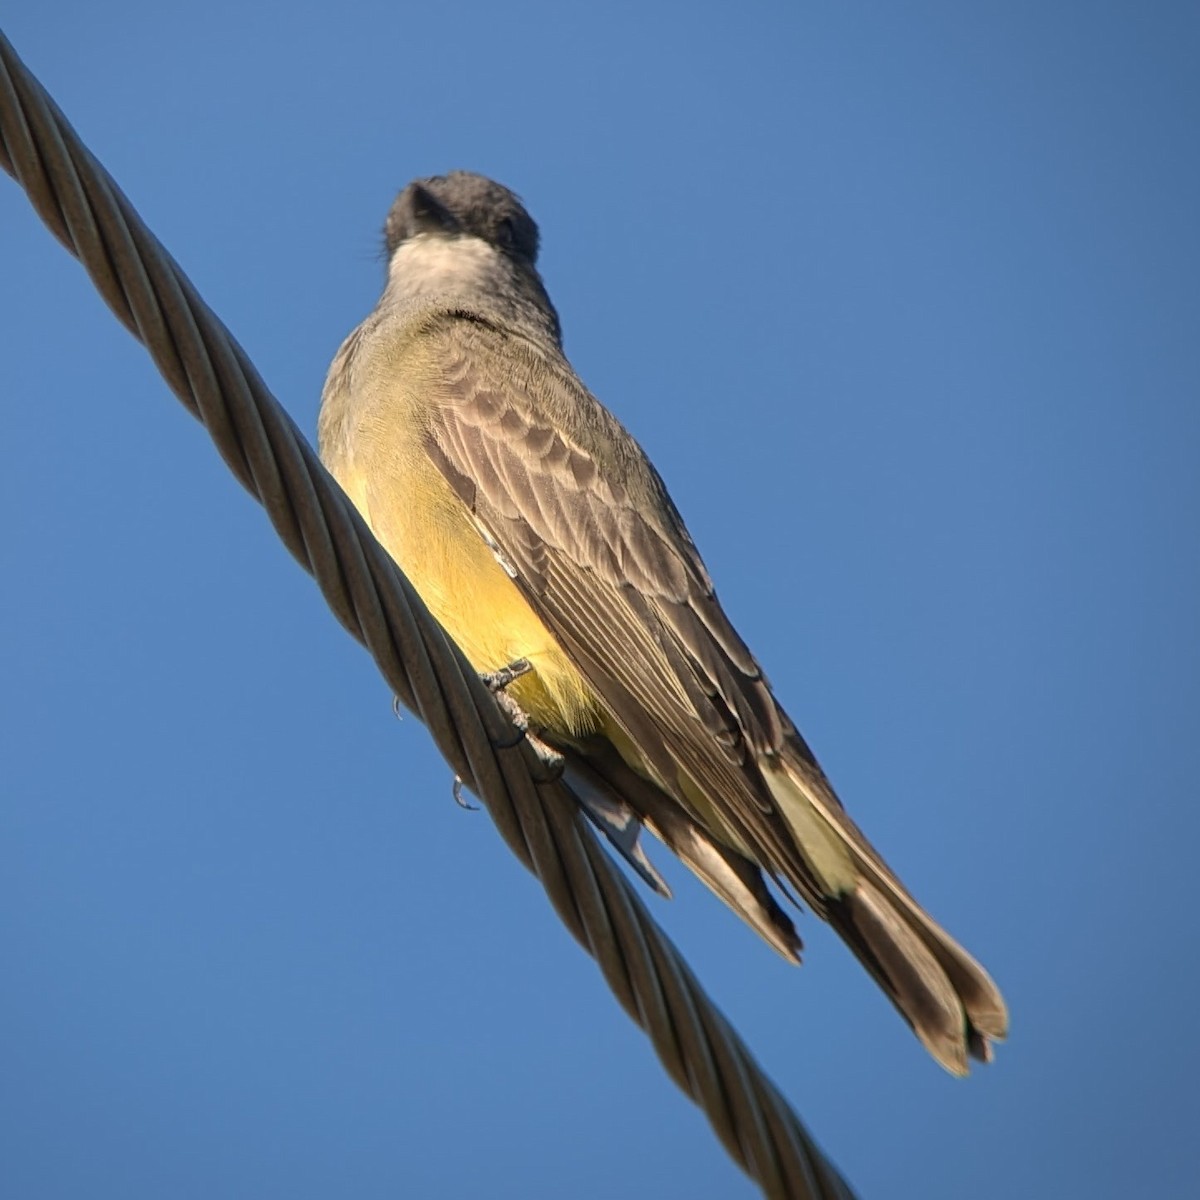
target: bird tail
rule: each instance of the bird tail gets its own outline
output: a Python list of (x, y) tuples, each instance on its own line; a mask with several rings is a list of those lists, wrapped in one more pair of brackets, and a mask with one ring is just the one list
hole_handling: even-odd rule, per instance
[(639, 841), (643, 825), (670, 849), (697, 877), (784, 958), (799, 964), (802, 944), (793, 923), (768, 888), (758, 867), (739, 853), (715, 839), (663, 791), (630, 768), (606, 739), (595, 737), (561, 749), (565, 758), (565, 775), (589, 816), (642, 879), (660, 895), (670, 899), (670, 888), (647, 859)]
[[(774, 870), (772, 876), (794, 884), (816, 912), (832, 925), (883, 990), (934, 1058), (952, 1074), (966, 1075), (969, 1057), (990, 1062), (993, 1041), (1004, 1040), (1008, 1016), (1001, 994), (985, 970), (918, 905), (848, 815), (797, 735), (782, 754), (760, 759), (762, 775), (791, 832), (804, 871)], [(562, 746), (566, 777), (595, 823), (640, 876), (659, 894), (669, 897), (671, 891), (645, 855), (639, 836), (643, 826), (649, 829), (722, 900), (785, 958), (798, 963), (801, 944), (793, 923), (771, 894), (756, 863), (713, 835), (662, 790), (629, 767), (608, 740), (599, 736)]]
[(900, 882), (845, 811), (815, 763), (801, 752), (802, 743), (763, 765), (764, 778), (790, 827), (820, 895), (816, 908), (835, 929), (874, 978), (935, 1059), (953, 1075), (968, 1073), (968, 1056), (987, 1062), (993, 1057), (991, 1043), (1006, 1037), (1009, 1016), (1001, 993), (984, 968), (924, 911)]

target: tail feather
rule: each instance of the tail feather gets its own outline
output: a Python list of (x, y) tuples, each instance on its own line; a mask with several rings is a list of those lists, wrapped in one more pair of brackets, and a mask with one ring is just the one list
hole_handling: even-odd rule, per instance
[(969, 1022), (958, 993), (940, 963), (917, 933), (903, 920), (878, 889), (864, 880), (850, 895), (829, 904), (828, 915), (831, 924), (881, 986), (933, 1057), (952, 1074), (965, 1075), (968, 1071)]
[[(595, 821), (599, 812), (615, 807), (617, 811), (636, 813), (639, 828), (642, 823), (712, 891), (784, 958), (799, 964), (802, 945), (793, 922), (771, 894), (758, 867), (736, 851), (720, 843), (658, 787), (631, 769), (607, 741), (595, 738), (576, 746), (564, 747), (567, 780), (572, 783)], [(605, 832), (630, 863), (662, 895), (669, 899), (670, 890), (639, 849), (632, 855), (604, 822)]]
[[(763, 772), (808, 862), (840, 865), (835, 877), (828, 867), (814, 869), (815, 882), (823, 884), (824, 900), (818, 908), (855, 953), (937, 1061), (954, 1074), (967, 1074), (968, 1056), (990, 1062), (992, 1041), (1004, 1040), (1008, 1025), (1007, 1009), (998, 988), (981, 965), (922, 909), (850, 818), (815, 765), (793, 760)], [(849, 878), (842, 864), (851, 863)]]
[(793, 923), (767, 889), (760, 870), (740, 855), (716, 842), (698, 825), (679, 810), (664, 809), (663, 820), (647, 821), (653, 831), (708, 887), (780, 954), (794, 964), (799, 964), (802, 944)]
[[(990, 1062), (993, 1042), (1006, 1037), (1008, 1021), (1004, 1000), (988, 973), (915, 901), (844, 810), (816, 764), (792, 756), (759, 761), (763, 775), (799, 849), (806, 873), (771, 871), (778, 884), (793, 884), (814, 910), (834, 927), (936, 1060), (954, 1075), (967, 1074), (969, 1057)], [(562, 745), (567, 775), (594, 821), (648, 884), (666, 898), (670, 888), (644, 854), (638, 835), (643, 826), (653, 833), (728, 906), (785, 958), (798, 963), (801, 942), (793, 923), (768, 888), (760, 866), (740, 851), (715, 838), (684, 806), (627, 764), (608, 739), (598, 736)]]

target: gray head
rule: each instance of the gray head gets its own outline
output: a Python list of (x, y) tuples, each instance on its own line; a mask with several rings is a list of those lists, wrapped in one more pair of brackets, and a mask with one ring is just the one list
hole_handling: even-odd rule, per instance
[(464, 171), (453, 171), (446, 174), (415, 180), (403, 189), (392, 206), (385, 225), (386, 246), (390, 257), (404, 241), (419, 234), (447, 237), (477, 237), (530, 267), (536, 264), (539, 240), (538, 228), (515, 194), (504, 186), (478, 174)]
[(536, 269), (539, 239), (537, 226), (514, 193), (498, 183), (472, 172), (456, 171), (411, 182), (399, 194), (388, 215), (384, 230), (389, 263), (389, 292), (396, 300), (417, 301), (431, 297), (453, 300), (474, 310), (560, 341), (561, 332), (557, 316)]

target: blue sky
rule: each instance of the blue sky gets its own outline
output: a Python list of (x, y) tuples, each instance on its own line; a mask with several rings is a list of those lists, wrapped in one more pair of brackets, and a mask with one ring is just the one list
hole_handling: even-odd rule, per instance
[[(792, 970), (656, 851), (678, 895), (652, 908), (826, 1148), (866, 1197), (1185, 1196), (1196, 1180), (1196, 723), (1200, 710), (1200, 166), (1200, 21), (1194, 6), (1093, 4), (260, 5), (23, 5), (3, 29), (311, 435), (327, 361), (379, 293), (378, 230), (395, 191), (413, 176), (461, 166), (492, 174), (521, 193), (543, 228), (543, 270), (578, 371), (643, 442), (667, 479), (733, 616), (854, 813), (923, 901), (986, 962), (1008, 993), (1014, 1028), (995, 1065), (957, 1082), (936, 1068), (834, 936), (805, 917), (806, 965)], [(28, 1200), (97, 1197), (729, 1197), (753, 1195), (483, 814), (455, 807), (449, 774), (416, 719), (394, 720), (387, 690), (183, 410), (10, 182), (0, 183), (0, 314), (5, 360), (0, 841), (0, 1155), (8, 1193)]]

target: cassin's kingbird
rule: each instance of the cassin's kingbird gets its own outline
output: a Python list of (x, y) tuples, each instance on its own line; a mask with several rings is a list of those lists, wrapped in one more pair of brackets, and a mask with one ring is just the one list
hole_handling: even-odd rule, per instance
[(476, 174), (457, 172), (411, 182), (399, 195), (385, 222), (388, 280), (376, 310), (345, 340), (328, 373), (319, 424), (320, 454), (364, 518), (478, 672), (490, 677), (516, 663), (507, 691), (537, 736), (564, 757), (567, 778), (600, 826), (652, 887), (667, 891), (636, 840), (645, 824), (779, 952), (796, 962), (801, 943), (791, 920), (767, 888), (762, 873), (795, 892), (836, 929), (942, 1066), (965, 1074), (968, 1054), (986, 1061), (1007, 1027), (1006, 1005), (988, 973), (924, 912), (851, 820), (716, 598), (708, 573), (658, 473), (629, 433), (586, 389), (563, 354), (559, 319), (536, 269), (539, 229), (512, 191)]

